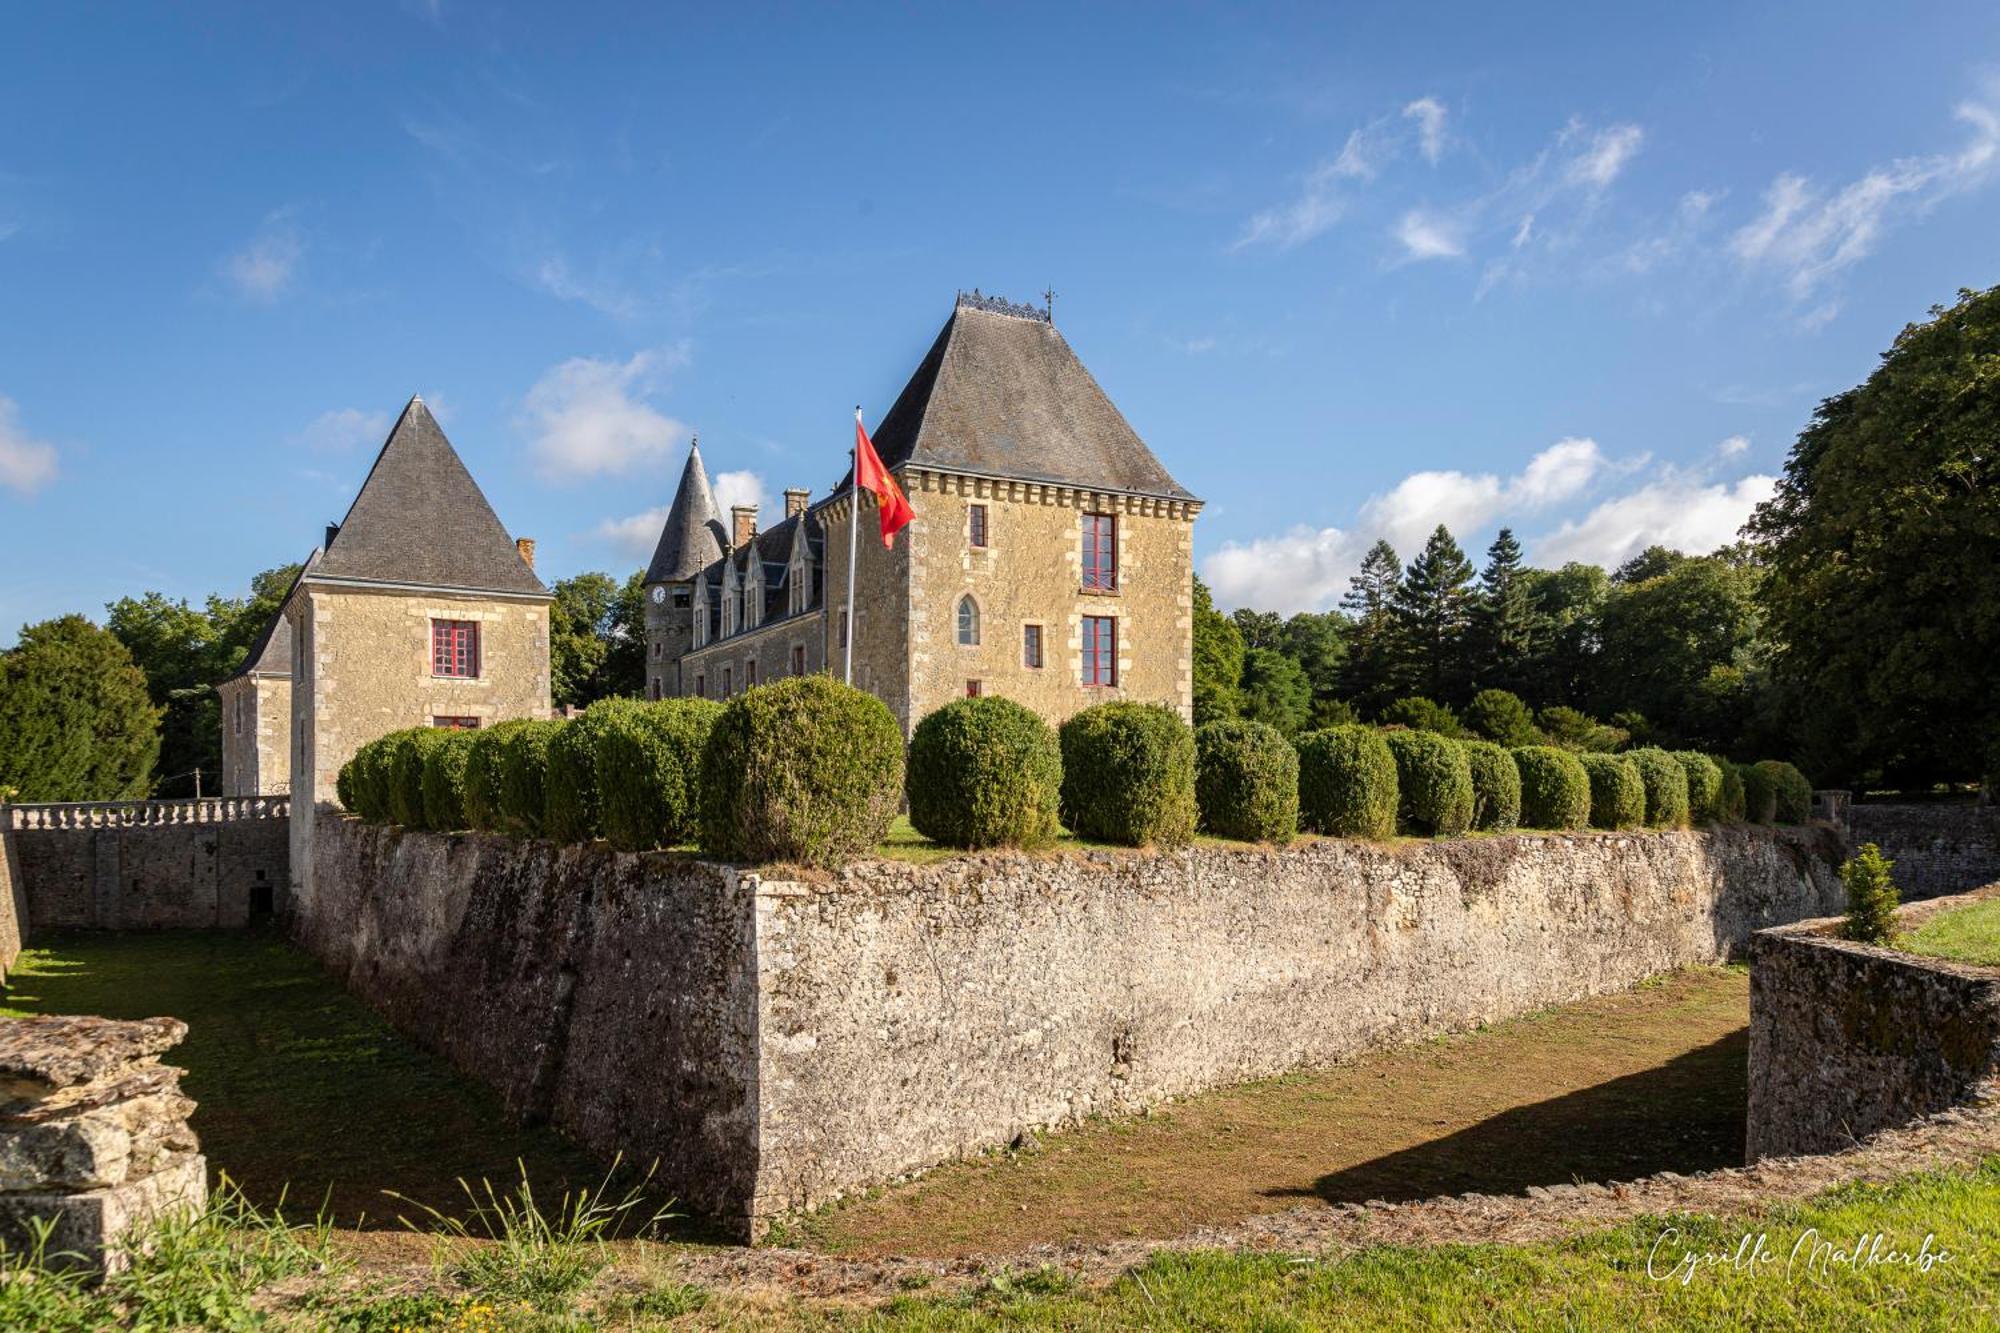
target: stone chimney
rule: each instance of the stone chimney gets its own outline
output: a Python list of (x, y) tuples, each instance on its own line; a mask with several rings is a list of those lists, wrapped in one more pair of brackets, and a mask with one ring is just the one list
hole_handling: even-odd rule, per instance
[(786, 517), (790, 518), (803, 514), (808, 507), (810, 491), (803, 488), (789, 488), (784, 491)]
[(520, 558), (529, 569), (534, 570), (536, 543), (534, 539), (524, 537), (515, 539), (515, 547)]
[(757, 505), (737, 505), (731, 507), (732, 521), (732, 547), (739, 549), (747, 545), (757, 532)]
[(325, 525), (323, 549), (330, 548), (339, 530), (339, 524), (329, 523)]

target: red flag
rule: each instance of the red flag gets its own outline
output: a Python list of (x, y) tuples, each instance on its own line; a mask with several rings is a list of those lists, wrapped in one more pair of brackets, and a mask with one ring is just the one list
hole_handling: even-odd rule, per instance
[(860, 409), (857, 407), (854, 477), (857, 488), (872, 491), (877, 498), (881, 536), (885, 548), (892, 547), (894, 534), (913, 519), (913, 509), (897, 482), (883, 465), (862, 424)]

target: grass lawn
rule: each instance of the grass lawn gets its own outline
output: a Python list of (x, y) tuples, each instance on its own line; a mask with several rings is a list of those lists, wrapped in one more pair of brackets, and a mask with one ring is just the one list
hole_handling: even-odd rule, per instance
[(1981, 966), (2000, 967), (2000, 897), (1995, 897), (1944, 912), (1930, 918), (1915, 931), (1896, 940), (1896, 947), (1912, 953)]

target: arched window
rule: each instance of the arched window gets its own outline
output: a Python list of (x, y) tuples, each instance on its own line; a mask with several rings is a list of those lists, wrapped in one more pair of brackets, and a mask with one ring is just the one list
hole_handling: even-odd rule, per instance
[(961, 598), (957, 611), (957, 641), (960, 645), (977, 646), (980, 640), (979, 610), (974, 600), (969, 594)]

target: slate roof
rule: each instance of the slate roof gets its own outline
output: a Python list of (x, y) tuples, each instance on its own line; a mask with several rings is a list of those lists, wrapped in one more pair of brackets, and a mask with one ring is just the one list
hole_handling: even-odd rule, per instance
[(250, 675), (276, 675), (289, 677), (292, 669), (292, 633), (290, 623), (284, 612), (289, 596), (289, 591), (250, 647), (243, 664), (225, 680), (235, 679)]
[(413, 397), (396, 423), (347, 514), (319, 560), (305, 575), (310, 580), (350, 580), (548, 597), (549, 591), (519, 555), (504, 527), (421, 398)]
[(696, 441), (692, 445), (657, 547), (645, 575), (645, 583), (690, 581), (705, 567), (723, 556), (726, 534)]
[(1044, 314), (975, 295), (962, 297), (930, 350), (871, 437), (887, 468), (910, 464), (972, 474), (1187, 500), (1196, 498), (1176, 482), (1138, 436)]

